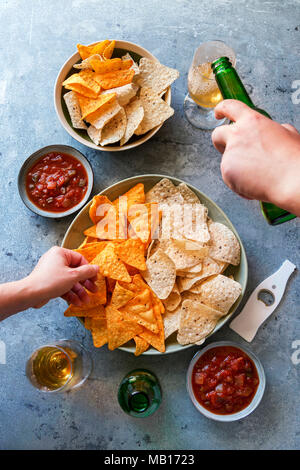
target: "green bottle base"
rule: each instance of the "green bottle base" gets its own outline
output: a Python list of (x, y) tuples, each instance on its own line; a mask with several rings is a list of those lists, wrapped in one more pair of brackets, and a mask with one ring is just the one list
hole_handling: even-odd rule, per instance
[(264, 202), (260, 202), (260, 205), (262, 213), (267, 221), (270, 225), (279, 225), (283, 223), (293, 219), (297, 217), (296, 216), (285, 210), (278, 207), (273, 204)]

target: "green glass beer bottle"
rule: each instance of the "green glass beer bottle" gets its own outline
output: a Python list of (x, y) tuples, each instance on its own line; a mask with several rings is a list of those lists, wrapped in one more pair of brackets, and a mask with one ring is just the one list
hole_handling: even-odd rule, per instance
[(120, 405), (124, 412), (134, 417), (146, 417), (152, 415), (158, 408), (161, 402), (162, 397), (160, 384), (156, 376), (151, 372), (147, 370), (138, 370), (138, 369), (130, 372), (124, 377), (119, 387), (118, 394), (118, 400)]
[[(212, 62), (211, 66), (214, 73), (216, 81), (224, 99), (235, 99), (243, 102), (253, 109), (271, 119), (270, 115), (265, 111), (255, 106), (247, 92), (235, 69), (227, 57), (221, 57)], [(295, 218), (296, 216), (282, 209), (271, 203), (264, 202), (260, 202), (262, 212), (267, 221), (272, 225), (278, 225)]]

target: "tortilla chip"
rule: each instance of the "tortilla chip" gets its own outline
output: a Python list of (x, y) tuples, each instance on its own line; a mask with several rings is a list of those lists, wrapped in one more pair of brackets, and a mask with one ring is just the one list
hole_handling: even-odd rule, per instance
[(108, 332), (108, 349), (113, 350), (128, 342), (132, 338), (139, 335), (143, 332), (143, 327), (132, 321), (126, 313), (122, 313), (113, 306), (107, 306), (106, 309), (107, 326)]
[(128, 60), (123, 61), (121, 58), (117, 58), (105, 60), (105, 61), (101, 60), (101, 58), (98, 54), (98, 56), (94, 56), (94, 58), (90, 58), (90, 63), (95, 72), (98, 73), (103, 74), (116, 71), (119, 70), (125, 70), (130, 68), (132, 64), (132, 61)]
[(110, 59), (113, 53), (115, 46), (116, 41), (114, 40), (112, 40), (109, 45), (106, 46), (104, 50), (102, 56), (103, 54), (104, 59)]
[(167, 178), (163, 178), (149, 190), (146, 194), (145, 199), (147, 203), (162, 203), (167, 201), (171, 196), (176, 195), (177, 195), (179, 191), (178, 190), (176, 186), (168, 179)]
[(146, 87), (152, 89), (156, 95), (159, 95), (171, 85), (179, 76), (179, 72), (175, 69), (170, 68), (161, 64), (157, 61), (144, 57), (142, 57), (139, 63), (139, 75), (137, 79), (137, 83), (142, 87)]
[(180, 183), (177, 187), (178, 191), (179, 191), (183, 198), (185, 203), (190, 204), (201, 204), (200, 200), (199, 199), (193, 191), (184, 183)]
[(124, 106), (127, 105), (130, 101), (136, 94), (138, 90), (138, 86), (133, 83), (130, 83), (123, 86), (118, 87), (103, 91), (102, 94), (112, 93), (116, 93), (117, 100), (120, 106)]
[(130, 207), (128, 211), (128, 220), (130, 223), (130, 227), (133, 229), (134, 233), (143, 243), (148, 244), (154, 236), (157, 227), (159, 223), (159, 213), (157, 204), (137, 204)]
[(126, 70), (119, 70), (114, 72), (110, 72), (105, 74), (95, 74), (95, 80), (102, 89), (106, 90), (123, 86), (127, 84), (131, 83), (135, 72), (131, 69)]
[(169, 311), (167, 310), (163, 317), (164, 329), (164, 335), (165, 339), (166, 339), (179, 329), (180, 319), (180, 315), (181, 307), (180, 305), (173, 311)]
[(228, 277), (221, 275), (217, 275), (200, 284), (199, 289), (199, 300), (212, 308), (221, 312), (225, 315), (236, 301), (240, 295), (242, 291), (241, 285), (237, 282), (233, 280)]
[(125, 110), (127, 121), (126, 129), (124, 135), (121, 139), (120, 144), (121, 146), (125, 144), (132, 136), (139, 125), (143, 119), (144, 115), (144, 110), (140, 100), (136, 99), (131, 102), (125, 106)]
[(99, 266), (99, 271), (103, 276), (111, 278), (116, 280), (120, 280), (126, 282), (130, 282), (131, 278), (127, 271), (125, 266), (123, 262), (119, 259), (115, 252), (114, 246), (110, 241), (106, 246), (94, 259), (91, 264), (95, 264)]
[(177, 285), (175, 281), (175, 283), (171, 293), (169, 295), (164, 301), (163, 299), (163, 303), (167, 311), (172, 312), (178, 307), (181, 301), (181, 296)]
[(78, 99), (76, 93), (72, 91), (69, 92), (64, 94), (63, 96), (70, 116), (72, 124), (73, 127), (77, 129), (87, 129), (87, 128), (86, 124), (82, 121), (82, 116), (80, 107)]
[(90, 205), (89, 212), (89, 216), (93, 223), (96, 224), (105, 216), (107, 212), (110, 208), (112, 204), (108, 198), (104, 195), (97, 195), (93, 197), (92, 204)]
[(102, 130), (105, 125), (110, 122), (112, 118), (118, 114), (122, 108), (119, 104), (115, 98), (113, 101), (106, 104), (98, 111), (93, 115), (97, 117), (89, 118), (89, 122), (94, 128), (98, 130), (98, 133), (92, 130), (90, 131), (91, 135), (89, 134), (91, 138), (93, 137), (98, 140), (99, 137), (99, 143), (96, 145), (99, 145), (101, 138), (102, 134)]
[(198, 275), (196, 275), (192, 278), (182, 277), (178, 277), (178, 287), (180, 292), (187, 291), (185, 290), (190, 290), (195, 293), (198, 293), (198, 287), (203, 280), (209, 277), (220, 273), (224, 271), (228, 265), (226, 263), (218, 262), (208, 257), (203, 260), (202, 269), (201, 273)]
[(93, 54), (97, 54), (101, 55), (104, 51), (106, 47), (110, 44), (110, 40), (105, 40), (92, 45), (86, 46), (79, 44), (77, 44), (77, 48), (80, 55), (83, 60), (84, 60), (93, 55)]
[(136, 269), (144, 270), (146, 269), (146, 265), (144, 253), (145, 253), (145, 249), (144, 244), (139, 240), (130, 239), (118, 244), (115, 248), (115, 250), (120, 259), (126, 264), (138, 268)]
[(107, 323), (106, 318), (92, 318), (90, 319), (89, 328), (88, 328), (91, 332), (94, 346), (98, 348), (103, 346), (104, 345), (108, 342), (108, 338)]
[(216, 325), (218, 320), (223, 315), (219, 312), (199, 302), (194, 302), (191, 300), (185, 300), (182, 304), (180, 316), (179, 331), (178, 329), (177, 341), (183, 345), (197, 342), (205, 338), (208, 334), (212, 332)]
[(150, 88), (141, 88), (140, 93), (140, 98), (142, 105), (144, 109), (144, 117), (137, 129), (135, 131), (135, 135), (140, 135), (145, 133), (149, 131), (155, 127), (162, 124), (163, 122), (174, 114), (174, 109), (172, 108)]
[(128, 303), (134, 296), (135, 294), (131, 291), (123, 287), (118, 283), (120, 282), (116, 282), (112, 295), (111, 301), (111, 305), (118, 309), (122, 307)]
[(210, 242), (209, 253), (210, 257), (216, 260), (228, 263), (237, 266), (240, 262), (240, 245), (234, 233), (226, 226), (220, 223), (216, 222), (209, 222), (209, 230), (211, 238)]
[(152, 301), (151, 293), (149, 288), (146, 288), (127, 303), (124, 307), (119, 309), (121, 313), (122, 312), (126, 312), (132, 320), (136, 321), (140, 325), (146, 328), (154, 333), (158, 333), (158, 327), (156, 323), (156, 319), (153, 308)]
[(67, 317), (101, 317), (105, 318), (105, 309), (103, 305), (104, 304), (99, 304), (96, 306), (89, 308), (89, 304), (84, 304), (86, 305), (78, 306), (70, 305), (66, 311), (64, 312), (64, 316)]
[(154, 333), (146, 329), (141, 333), (138, 335), (146, 341), (152, 346), (159, 351), (163, 353), (165, 350), (164, 327), (162, 318), (159, 307), (158, 305), (154, 305), (153, 309), (156, 319), (157, 324), (159, 331), (158, 333)]
[[(95, 99), (91, 99), (81, 95), (77, 95), (81, 110), (82, 114), (82, 119), (89, 121), (94, 121), (100, 116), (101, 110), (103, 113), (103, 106), (110, 104), (116, 99), (116, 94), (107, 94), (105, 95), (101, 95)], [(104, 108), (105, 110), (108, 108)]]
[(75, 249), (73, 251), (80, 253), (89, 263), (104, 249), (108, 242), (104, 241), (98, 241), (96, 242), (87, 244), (81, 248)]
[(136, 77), (139, 73), (139, 69), (138, 65), (133, 59), (129, 53), (127, 53), (121, 58), (124, 60), (132, 60), (132, 64), (131, 69), (133, 69), (135, 73), (134, 77)]
[(200, 263), (207, 253), (207, 249), (202, 252), (201, 250), (187, 250), (184, 248), (184, 244), (180, 244), (175, 240), (160, 240), (160, 247), (169, 257), (175, 264), (176, 270), (180, 270), (194, 266)]
[(149, 343), (145, 340), (139, 336), (136, 336), (133, 338), (136, 344), (135, 356), (139, 356), (149, 348)]
[(93, 80), (92, 76), (93, 72), (84, 70), (79, 73), (73, 74), (69, 77), (63, 82), (63, 86), (67, 89), (72, 90), (88, 98), (95, 99), (99, 95), (101, 88), (97, 82)]
[(125, 132), (126, 126), (126, 115), (124, 110), (125, 109), (121, 107), (120, 111), (104, 126), (102, 130), (100, 143), (102, 146), (120, 141), (123, 136)]
[(147, 283), (159, 299), (166, 299), (171, 292), (174, 286), (176, 278), (176, 269), (173, 261), (159, 248), (146, 262), (147, 270), (143, 271), (142, 274)]
[(119, 208), (120, 207), (120, 203), (126, 199), (127, 203), (127, 211), (132, 205), (137, 204), (141, 204), (145, 203), (145, 197), (144, 186), (142, 183), (138, 183), (133, 187), (126, 192), (125, 194), (118, 198), (113, 201), (113, 205), (118, 207)]
[(93, 55), (88, 57), (80, 62), (73, 65), (73, 68), (83, 70), (92, 70), (93, 72), (92, 61), (95, 60), (101, 60), (101, 56), (98, 54), (93, 54)]

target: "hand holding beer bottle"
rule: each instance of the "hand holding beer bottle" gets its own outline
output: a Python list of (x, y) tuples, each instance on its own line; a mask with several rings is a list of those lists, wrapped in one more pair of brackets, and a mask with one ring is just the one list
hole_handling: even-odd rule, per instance
[(259, 200), (271, 205), (275, 205), (290, 212), (300, 217), (300, 133), (290, 124), (280, 124), (264, 116), (240, 101), (225, 99), (216, 106), (215, 113), (217, 119), (227, 118), (234, 123), (230, 125), (224, 125), (215, 129), (212, 134), (212, 140), (215, 148), (223, 154), (221, 165), (221, 170), (224, 181), (233, 191), (246, 198)]

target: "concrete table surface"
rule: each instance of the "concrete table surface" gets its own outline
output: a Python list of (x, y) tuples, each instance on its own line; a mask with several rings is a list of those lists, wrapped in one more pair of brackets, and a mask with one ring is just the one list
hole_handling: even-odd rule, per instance
[[(1, 129), (0, 192), (0, 281), (4, 282), (25, 276), (49, 247), (60, 243), (72, 217), (60, 220), (48, 220), (31, 213), (22, 203), (17, 192), (17, 175), (22, 162), (36, 149), (56, 142), (76, 147), (87, 156), (95, 172), (94, 193), (123, 178), (144, 173), (160, 173), (179, 177), (195, 185), (218, 203), (235, 225), (245, 245), (249, 263), (249, 280), (246, 298), (255, 286), (288, 259), (300, 267), (299, 244), (299, 219), (276, 227), (268, 226), (261, 214), (257, 203), (241, 199), (223, 184), (219, 170), (220, 156), (213, 148), (209, 132), (195, 129), (184, 118), (182, 105), (186, 91), (187, 74), (194, 50), (203, 40), (220, 39), (232, 46), (237, 54), (237, 68), (255, 103), (281, 122), (290, 122), (300, 129), (300, 106), (292, 103), (293, 82), (300, 79), (300, 1), (224, 0), (180, 0), (150, 1), (112, 0), (104, 5), (97, 0), (26, 0), (2, 0), (0, 7), (1, 68), (0, 73), (0, 125)], [(54, 300), (40, 310), (28, 310), (6, 320), (0, 325), (0, 339), (6, 346), (6, 364), (0, 364), (0, 449), (299, 449), (299, 365), (292, 363), (293, 342), (300, 339), (299, 305), (300, 279), (296, 272), (291, 278), (279, 308), (260, 330), (250, 347), (260, 358), (266, 370), (267, 388), (261, 404), (254, 413), (242, 421), (229, 424), (209, 421), (195, 410), (186, 392), (185, 377), (188, 365), (197, 347), (173, 355), (136, 358), (122, 351), (109, 352), (106, 347), (99, 350), (93, 348), (90, 336), (76, 320), (63, 318), (65, 303), (61, 300)], [(74, 52), (77, 42), (87, 44), (107, 37), (132, 41), (146, 47), (165, 64), (180, 70), (180, 77), (172, 88), (172, 103), (176, 113), (149, 142), (134, 150), (115, 154), (91, 150), (79, 144), (66, 133), (58, 121), (53, 107), (53, 89), (56, 76), (62, 64)], [(91, 350), (95, 364), (94, 372), (88, 382), (76, 392), (48, 396), (37, 391), (28, 383), (25, 373), (26, 360), (34, 348), (59, 338), (75, 338)], [(163, 391), (163, 402), (158, 412), (148, 419), (133, 419), (124, 414), (117, 403), (117, 387), (126, 372), (137, 367), (149, 368), (159, 376)], [(231, 339), (242, 345), (244, 341), (226, 326), (209, 340)]]

